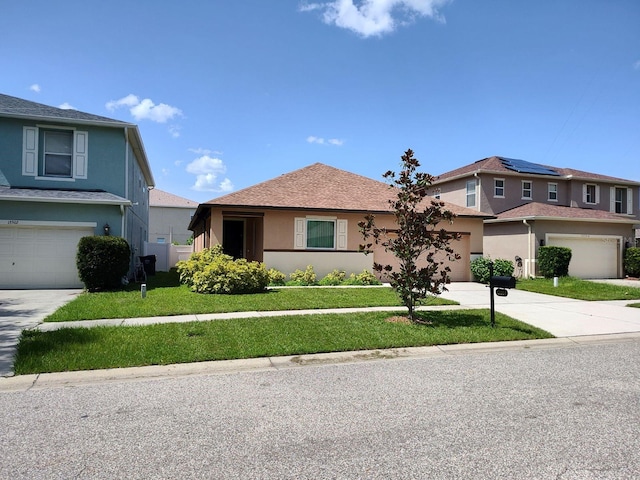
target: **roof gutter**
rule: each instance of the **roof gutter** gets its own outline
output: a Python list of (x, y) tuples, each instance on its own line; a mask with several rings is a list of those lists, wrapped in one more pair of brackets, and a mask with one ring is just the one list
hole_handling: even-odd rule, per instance
[(517, 217), (501, 219), (492, 219), (484, 220), (484, 223), (501, 223), (516, 222), (528, 220), (534, 221), (536, 220), (553, 221), (576, 222), (592, 222), (607, 223), (630, 224), (634, 224), (638, 221), (636, 218), (622, 219), (606, 219), (592, 218), (558, 217), (536, 216), (528, 216), (524, 217)]
[(41, 197), (31, 196), (14, 196), (0, 195), (0, 200), (20, 202), (45, 202), (50, 203), (73, 204), (100, 205), (115, 205), (130, 206), (131, 202), (127, 199), (117, 200), (84, 199), (64, 198)]

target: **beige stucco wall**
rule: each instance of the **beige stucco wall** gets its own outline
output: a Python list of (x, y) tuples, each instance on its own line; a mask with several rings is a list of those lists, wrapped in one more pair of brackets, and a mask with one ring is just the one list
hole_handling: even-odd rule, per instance
[[(276, 268), (288, 274), (297, 269), (303, 269), (308, 265), (313, 265), (318, 276), (323, 275), (335, 269), (345, 270), (349, 273), (358, 273), (365, 269), (371, 270), (373, 261), (380, 263), (387, 263), (388, 256), (380, 248), (371, 255), (366, 256), (359, 251), (359, 247), (364, 241), (359, 231), (358, 223), (364, 220), (364, 213), (320, 212), (308, 212), (288, 210), (270, 210), (225, 208), (225, 219), (260, 214), (263, 235), (262, 240), (263, 254), (260, 258), (271, 268)], [(325, 251), (303, 250), (294, 249), (294, 237), (295, 219), (302, 217), (324, 217), (347, 221), (347, 250)], [(445, 224), (440, 226), (448, 230), (463, 233), (462, 239), (454, 244), (454, 248), (463, 258), (452, 266), (453, 273), (452, 278), (456, 281), (467, 281), (471, 279), (469, 268), (471, 255), (482, 255), (483, 247), (482, 233), (483, 229), (482, 218), (455, 218), (453, 225)], [(211, 213), (209, 237), (212, 245), (222, 242), (223, 216), (221, 209), (213, 209)], [(376, 224), (381, 227), (395, 228), (393, 215), (376, 215)], [(196, 249), (201, 249), (205, 242), (200, 238), (196, 238)]]

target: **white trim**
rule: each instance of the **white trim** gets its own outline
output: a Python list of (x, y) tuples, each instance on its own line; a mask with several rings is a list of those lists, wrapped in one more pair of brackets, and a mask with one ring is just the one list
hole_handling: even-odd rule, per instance
[(633, 218), (625, 219), (608, 219), (586, 218), (564, 217), (540, 216), (529, 216), (525, 217), (516, 217), (505, 219), (487, 219), (482, 222), (485, 223), (497, 223), (520, 222), (524, 220), (531, 221), (541, 220), (550, 221), (575, 222), (600, 223), (634, 224), (638, 220)]
[(57, 221), (36, 221), (12, 219), (0, 219), (0, 227), (48, 227), (71, 228), (97, 228), (97, 222), (79, 222)]
[(55, 198), (45, 197), (31, 197), (21, 196), (23, 197), (4, 195), (0, 195), (0, 200), (22, 202), (34, 202), (57, 203), (87, 204), (93, 204), (97, 205), (101, 204), (108, 205), (121, 205), (130, 206), (131, 202), (125, 199), (125, 201), (90, 199)]
[(69, 130), (76, 130), (76, 127), (46, 124), (36, 124), (37, 127), (42, 128), (48, 129)]
[(75, 178), (71, 177), (60, 177), (50, 176), (52, 177), (46, 176), (37, 176), (33, 178), (36, 180), (52, 181), (57, 182), (75, 182)]

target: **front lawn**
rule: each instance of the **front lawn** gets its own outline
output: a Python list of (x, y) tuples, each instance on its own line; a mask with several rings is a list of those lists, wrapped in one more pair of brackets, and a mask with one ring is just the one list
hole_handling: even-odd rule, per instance
[[(225, 320), (206, 322), (160, 324), (138, 327), (67, 328), (50, 332), (24, 331), (18, 347), (14, 368), (16, 374), (22, 374), (111, 368), (230, 359), (389, 348), (529, 339), (553, 337), (548, 333), (496, 312), (496, 328), (490, 328), (490, 310), (420, 311), (421, 318), (430, 321), (432, 325), (419, 325), (389, 322), (388, 318), (406, 313), (381, 312), (349, 314), (325, 314)], [(375, 293), (381, 289), (369, 289)]]
[(591, 301), (622, 300), (633, 300), (640, 299), (640, 288), (629, 287), (605, 283), (596, 282), (584, 280), (573, 277), (560, 277), (558, 283), (558, 287), (553, 287), (553, 279), (538, 278), (532, 279), (518, 279), (517, 284), (517, 289), (539, 293), (582, 300)]
[[(267, 311), (387, 306), (397, 306), (401, 305), (395, 292), (390, 287), (359, 287), (339, 288), (291, 287), (271, 289), (264, 293), (236, 295), (208, 294), (199, 294), (191, 292), (188, 287), (178, 283), (178, 278), (175, 272), (164, 273), (160, 272), (154, 276), (150, 276), (147, 283), (147, 297), (142, 299), (139, 284), (130, 284), (126, 290), (112, 292), (84, 293), (46, 318), (45, 322), (52, 322), (120, 318), (129, 318), (251, 311)], [(439, 298), (433, 298), (425, 305), (446, 305), (457, 303)]]

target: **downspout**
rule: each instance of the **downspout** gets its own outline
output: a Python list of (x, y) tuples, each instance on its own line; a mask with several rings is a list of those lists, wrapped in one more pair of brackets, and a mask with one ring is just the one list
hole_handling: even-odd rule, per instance
[(532, 230), (532, 226), (528, 223), (526, 219), (523, 219), (523, 224), (528, 227), (528, 241), (526, 270), (525, 273), (525, 278), (529, 278), (532, 276), (530, 271), (532, 263), (531, 253), (532, 239), (531, 241)]
[[(128, 128), (124, 126), (125, 144), (125, 198), (129, 199), (129, 181), (128, 177), (129, 169), (129, 149), (128, 132)], [(125, 217), (126, 210), (121, 206), (122, 220), (122, 224), (121, 229), (123, 239), (127, 239), (127, 235)]]

